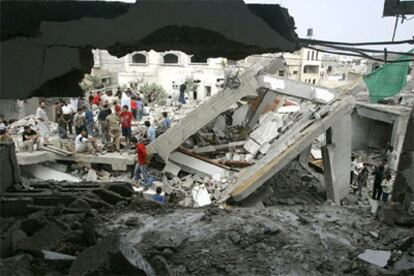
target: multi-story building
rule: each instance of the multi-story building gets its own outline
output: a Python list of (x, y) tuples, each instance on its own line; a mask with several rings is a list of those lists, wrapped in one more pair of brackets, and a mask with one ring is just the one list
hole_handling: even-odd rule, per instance
[(155, 83), (162, 86), (167, 93), (171, 95), (178, 93), (179, 86), (186, 81), (191, 80), (196, 86), (198, 97), (200, 99), (211, 96), (221, 89), (224, 79), (225, 69), (227, 65), (227, 59), (223, 58), (210, 58), (200, 61), (193, 61), (192, 56), (180, 51), (156, 52), (155, 50), (134, 52), (121, 58), (117, 58), (109, 55), (107, 51), (101, 50), (94, 50), (95, 63), (94, 68), (95, 75), (100, 75), (104, 80), (109, 78), (114, 81), (110, 84), (116, 84), (120, 86), (127, 86), (131, 84)]

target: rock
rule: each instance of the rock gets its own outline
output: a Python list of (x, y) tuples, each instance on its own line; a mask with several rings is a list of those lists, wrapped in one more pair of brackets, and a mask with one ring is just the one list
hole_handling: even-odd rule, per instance
[(46, 218), (45, 218), (43, 213), (35, 213), (31, 215), (26, 219), (21, 222), (21, 229), (26, 233), (29, 235), (32, 235), (46, 226), (47, 222)]
[(173, 250), (169, 248), (165, 248), (162, 252), (162, 255), (168, 258), (174, 255), (174, 251)]
[(167, 276), (171, 275), (171, 274), (168, 263), (167, 262), (165, 258), (159, 255), (155, 255), (151, 260), (151, 264), (157, 275), (163, 275)]
[(385, 267), (387, 264), (391, 256), (391, 252), (390, 251), (378, 250), (374, 250), (368, 249), (363, 253), (358, 255), (358, 258), (364, 261), (377, 266), (381, 267)]
[(235, 244), (238, 244), (240, 242), (241, 238), (239, 234), (238, 233), (234, 231), (229, 231), (231, 232), (227, 233), (228, 238)]
[(401, 272), (408, 272), (410, 271), (411, 273), (414, 272), (414, 256), (404, 255), (394, 264), (393, 268), (398, 271)]
[(76, 258), (77, 257), (73, 256), (56, 252), (47, 250), (41, 250), (41, 252), (43, 255), (44, 260), (50, 263), (56, 263), (54, 262), (63, 263), (69, 263), (73, 262)]
[(68, 206), (69, 208), (82, 209), (91, 209), (91, 207), (86, 200), (85, 200), (81, 198), (77, 199)]
[(23, 255), (18, 255), (11, 257), (3, 259), (0, 259), (0, 275), (9, 276), (9, 275), (18, 276), (28, 276), (33, 275), (31, 264), (33, 257), (27, 254), (21, 254)]
[(19, 242), (20, 242), (28, 237), (28, 236), (24, 231), (20, 230), (13, 231), (11, 240), (12, 248), (13, 252), (16, 252), (18, 250), (18, 246)]
[(73, 263), (68, 274), (73, 276), (92, 275), (112, 275), (116, 274), (129, 275), (142, 275), (155, 276), (155, 272), (148, 262), (144, 258), (133, 246), (122, 240), (120, 236), (116, 234), (111, 235), (106, 237), (100, 242), (98, 244), (88, 248), (81, 252)]
[(108, 187), (107, 188), (108, 190), (116, 193), (124, 197), (130, 197), (133, 195), (134, 191), (131, 184), (129, 183), (114, 183), (116, 184), (112, 184)]
[(305, 174), (301, 176), (301, 180), (307, 182), (311, 182), (312, 180), (312, 176)]
[(125, 200), (124, 197), (123, 197), (116, 193), (103, 188), (102, 189), (94, 190), (93, 193), (97, 194), (101, 199), (110, 204), (114, 205), (116, 204), (120, 201)]
[(86, 177), (86, 181), (89, 182), (93, 182), (97, 181), (97, 174), (95, 170), (90, 168)]
[(58, 241), (62, 240), (64, 237), (64, 233), (55, 223), (51, 223), (36, 233), (32, 236), (19, 242), (18, 247), (21, 250), (34, 252), (49, 249), (56, 245)]
[(379, 234), (377, 232), (371, 231), (368, 233), (373, 237), (377, 239), (379, 236)]
[(125, 222), (125, 225), (130, 226), (138, 226), (136, 225), (140, 224), (140, 222), (138, 218), (134, 217), (132, 217), (128, 218)]

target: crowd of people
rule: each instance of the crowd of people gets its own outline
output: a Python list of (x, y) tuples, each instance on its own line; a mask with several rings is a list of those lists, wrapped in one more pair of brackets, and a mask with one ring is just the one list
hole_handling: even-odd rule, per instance
[[(387, 202), (392, 191), (393, 184), (395, 176), (397, 159), (397, 154), (395, 150), (390, 146), (384, 156), (384, 157), (379, 165), (375, 166), (372, 173), (374, 176), (372, 191), (372, 199), (377, 200), (382, 200), (383, 202)], [(368, 163), (362, 163), (360, 166), (355, 156), (352, 156), (351, 160), (351, 184), (354, 188), (354, 192), (358, 191), (360, 196), (361, 196), (363, 188), (368, 186), (369, 174), (370, 174), (369, 165)]]

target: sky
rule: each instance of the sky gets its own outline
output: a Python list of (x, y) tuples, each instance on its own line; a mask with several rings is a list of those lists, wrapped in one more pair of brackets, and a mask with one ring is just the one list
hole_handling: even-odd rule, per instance
[[(300, 37), (306, 37), (307, 29), (313, 27), (314, 39), (348, 42), (385, 41), (391, 41), (395, 22), (395, 17), (382, 17), (384, 0), (245, 0), (246, 3), (254, 3), (279, 4), (287, 9), (294, 18), (297, 29), (296, 31)], [(414, 35), (414, 15), (407, 15), (408, 19), (412, 18), (412, 21), (406, 21), (398, 26), (395, 40), (401, 40), (412, 39)], [(390, 50), (408, 50), (414, 47), (407, 44), (403, 46), (386, 46)]]

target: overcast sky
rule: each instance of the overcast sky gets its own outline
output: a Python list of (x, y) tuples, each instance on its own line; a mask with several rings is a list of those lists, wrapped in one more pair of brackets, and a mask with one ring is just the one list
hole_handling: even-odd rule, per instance
[[(254, 3), (279, 4), (289, 10), (290, 15), (294, 17), (297, 29), (297, 32), (300, 37), (305, 37), (308, 28), (314, 28), (314, 38), (325, 40), (354, 42), (367, 41), (391, 41), (395, 22), (395, 17), (382, 17), (384, 0), (245, 0), (246, 3)], [(402, 24), (398, 25), (396, 40), (411, 39), (414, 35), (414, 18), (410, 21), (406, 21)], [(413, 48), (414, 46), (406, 45), (402, 47), (388, 47), (389, 49), (402, 50), (407, 50)], [(407, 18), (414, 17), (412, 15)]]

